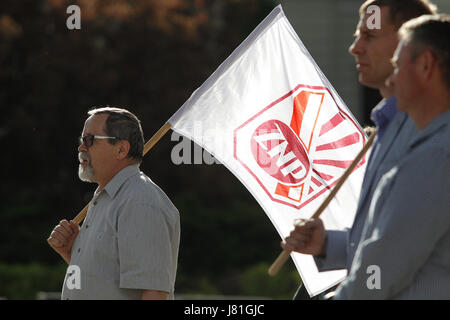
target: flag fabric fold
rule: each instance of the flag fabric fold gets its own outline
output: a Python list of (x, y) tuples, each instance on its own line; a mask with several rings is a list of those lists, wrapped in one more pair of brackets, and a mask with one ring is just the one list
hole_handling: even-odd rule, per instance
[[(362, 148), (366, 140), (365, 134), (350, 111), (316, 64), (289, 23), (280, 5), (271, 12), (244, 41), (192, 95), (168, 121), (174, 131), (192, 140), (209, 152), (232, 172), (246, 187), (263, 209), (283, 239), (291, 232), (295, 218), (310, 218), (345, 170)], [(366, 162), (364, 157), (323, 214), (322, 218), (327, 229), (342, 229), (351, 227), (355, 213)], [(319, 272), (311, 256), (292, 252), (291, 256), (310, 295), (314, 296), (333, 286), (345, 277), (346, 270)]]

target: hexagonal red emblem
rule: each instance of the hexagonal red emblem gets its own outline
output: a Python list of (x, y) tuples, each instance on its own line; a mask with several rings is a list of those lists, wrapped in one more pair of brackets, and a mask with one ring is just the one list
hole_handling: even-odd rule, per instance
[[(301, 208), (310, 203), (334, 185), (361, 149), (366, 139), (365, 135), (354, 121), (336, 102), (329, 90), (325, 87), (299, 85), (292, 90), (267, 106), (234, 130), (234, 156), (243, 167), (254, 177), (270, 199), (276, 202), (297, 208)], [(365, 156), (355, 169), (356, 171), (365, 161)]]

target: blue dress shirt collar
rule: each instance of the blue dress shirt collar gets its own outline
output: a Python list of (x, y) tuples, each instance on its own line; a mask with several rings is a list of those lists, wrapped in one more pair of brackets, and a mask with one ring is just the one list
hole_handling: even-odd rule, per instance
[(398, 112), (397, 106), (397, 102), (396, 97), (392, 96), (388, 99), (384, 99), (375, 107), (374, 107), (371, 113), (371, 118), (378, 128), (378, 137), (381, 138), (389, 124)]

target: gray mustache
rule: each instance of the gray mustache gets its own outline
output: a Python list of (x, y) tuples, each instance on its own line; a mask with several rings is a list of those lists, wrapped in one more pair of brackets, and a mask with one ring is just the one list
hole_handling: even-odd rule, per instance
[(90, 161), (89, 157), (86, 153), (82, 152), (78, 154), (78, 157), (80, 161), (83, 160), (89, 161), (87, 162), (90, 163)]

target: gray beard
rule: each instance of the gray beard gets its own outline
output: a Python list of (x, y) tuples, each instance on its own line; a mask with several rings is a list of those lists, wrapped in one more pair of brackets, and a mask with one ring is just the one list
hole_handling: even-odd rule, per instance
[(78, 172), (79, 179), (86, 182), (93, 182), (92, 180), (94, 176), (94, 171), (92, 167), (88, 164), (84, 169), (80, 163), (79, 167)]
[(95, 173), (93, 168), (90, 164), (90, 160), (88, 156), (84, 153), (79, 153), (79, 159), (83, 159), (87, 161), (88, 161), (87, 165), (84, 169), (81, 163), (79, 164), (78, 173), (80, 180), (87, 182), (93, 182), (92, 180), (94, 176)]

